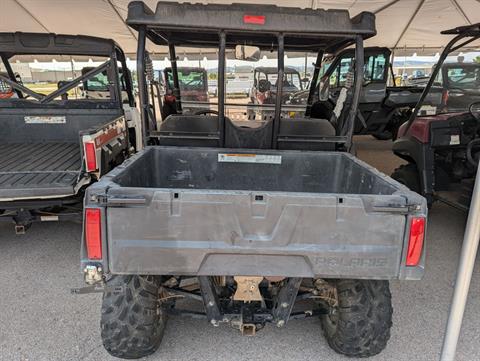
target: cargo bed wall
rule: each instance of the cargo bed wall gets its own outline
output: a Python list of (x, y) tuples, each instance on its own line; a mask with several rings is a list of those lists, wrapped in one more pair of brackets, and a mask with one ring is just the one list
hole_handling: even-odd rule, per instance
[[(414, 214), (425, 217), (426, 207), (424, 199), (348, 154), (320, 152), (278, 151), (258, 151), (257, 158), (261, 163), (253, 163), (251, 158), (244, 163), (224, 162), (225, 154), (236, 154), (237, 160), (246, 158), (249, 151), (207, 148), (148, 147), (105, 176), (96, 184), (90, 187), (86, 196), (87, 207), (99, 207), (95, 200), (98, 195), (106, 195), (104, 214), (104, 247), (108, 252), (103, 267), (117, 274), (239, 275), (265, 275), (306, 277), (405, 278), (420, 278), (422, 267), (414, 267), (418, 272), (402, 272), (409, 218)], [(407, 204), (418, 204), (418, 209), (411, 213)]]
[[(178, 147), (154, 147), (149, 149), (136, 161), (131, 163), (126, 171), (122, 172), (113, 181), (123, 187), (172, 188), (223, 190), (273, 191), (292, 192), (382, 194), (393, 194), (397, 189), (362, 165), (352, 161), (352, 158), (342, 153), (326, 152), (321, 153), (292, 151), (276, 152), (268, 151), (226, 150)], [(271, 160), (252, 162), (254, 152), (267, 156), (272, 156)], [(225, 154), (229, 155), (238, 153), (237, 157), (229, 160), (219, 161), (219, 155)]]
[(66, 142), (70, 142), (79, 143), (79, 131), (104, 124), (122, 115), (121, 109), (50, 109), (43, 107), (39, 108), (0, 108), (0, 142), (5, 143), (17, 143)]

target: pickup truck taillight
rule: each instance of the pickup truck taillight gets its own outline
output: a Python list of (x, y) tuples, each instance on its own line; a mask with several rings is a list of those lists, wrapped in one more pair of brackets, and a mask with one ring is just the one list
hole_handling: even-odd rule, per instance
[(92, 142), (85, 142), (84, 145), (85, 160), (86, 164), (86, 169), (88, 172), (92, 172), (97, 170), (96, 149), (95, 144), (92, 140)]
[(87, 255), (88, 259), (97, 260), (102, 259), (102, 250), (101, 227), (101, 214), (100, 209), (92, 208), (85, 208), (85, 238), (87, 251)]
[(412, 217), (410, 223), (410, 229), (406, 262), (406, 266), (418, 266), (421, 257), (423, 246), (425, 234), (425, 217)]

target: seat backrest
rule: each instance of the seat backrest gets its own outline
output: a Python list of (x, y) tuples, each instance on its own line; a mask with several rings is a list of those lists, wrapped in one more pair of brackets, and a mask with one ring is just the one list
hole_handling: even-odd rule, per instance
[(335, 127), (326, 119), (298, 118), (281, 118), (280, 125), (278, 143), (278, 149), (297, 150), (335, 150), (335, 144), (336, 143), (318, 140), (313, 141), (308, 139), (312, 137), (332, 137), (336, 135)]
[(160, 131), (176, 132), (201, 133), (214, 133), (218, 132), (219, 126), (218, 116), (196, 115), (182, 115), (172, 114), (165, 119), (161, 124)]
[(189, 146), (210, 147), (218, 147), (219, 145), (218, 135), (219, 129), (219, 123), (218, 116), (198, 115), (183, 115), (171, 114), (160, 124), (160, 132), (159, 141), (161, 145)]

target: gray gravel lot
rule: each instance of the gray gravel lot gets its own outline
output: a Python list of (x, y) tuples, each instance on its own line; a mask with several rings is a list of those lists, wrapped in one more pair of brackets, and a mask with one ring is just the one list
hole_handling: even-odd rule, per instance
[[(81, 225), (73, 223), (45, 223), (34, 225), (24, 236), (15, 236), (12, 224), (0, 224), (0, 361), (115, 360), (106, 353), (101, 345), (99, 326), (101, 294), (72, 296), (69, 291), (70, 287), (83, 286), (79, 266), (79, 246)], [(465, 223), (465, 215), (442, 204), (436, 204), (429, 214), (427, 272), (425, 278), (418, 282), (391, 282), (394, 307), (394, 323), (391, 339), (386, 350), (370, 360), (436, 360), (440, 350)], [(161, 349), (147, 360), (347, 360), (331, 351), (321, 333), (320, 322), (316, 319), (290, 321), (284, 330), (268, 326), (252, 338), (242, 337), (238, 332), (226, 326), (214, 328), (203, 321), (172, 317), (169, 321)], [(473, 280), (458, 352), (457, 360), (480, 360), (480, 296), (480, 276), (476, 268)], [(390, 143), (375, 141), (369, 137), (357, 137), (358, 155), (389, 175), (399, 162), (389, 151)]]

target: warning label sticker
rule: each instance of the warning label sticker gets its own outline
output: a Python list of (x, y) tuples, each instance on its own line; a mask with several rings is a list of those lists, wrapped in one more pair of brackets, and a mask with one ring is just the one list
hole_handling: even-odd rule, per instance
[(218, 153), (218, 162), (244, 163), (252, 163), (275, 164), (281, 164), (282, 160), (282, 157), (278, 155), (253, 154), (234, 154)]
[(24, 119), (25, 123), (30, 124), (65, 124), (66, 122), (66, 117), (64, 116), (25, 116)]

